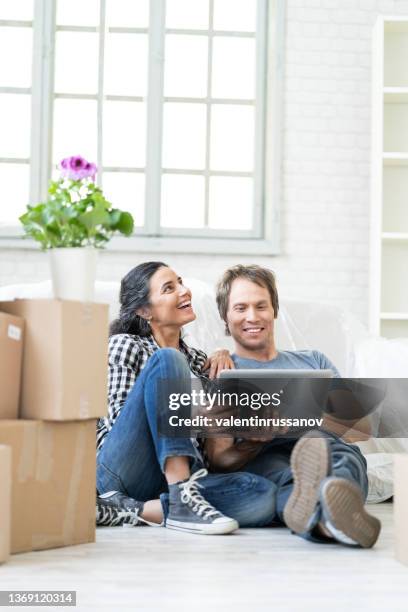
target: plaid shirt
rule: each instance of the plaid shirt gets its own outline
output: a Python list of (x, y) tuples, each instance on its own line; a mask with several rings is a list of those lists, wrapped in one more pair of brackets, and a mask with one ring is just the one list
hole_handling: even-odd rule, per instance
[[(145, 366), (148, 360), (159, 347), (152, 335), (144, 337), (128, 334), (117, 334), (110, 337), (108, 353), (108, 416), (98, 419), (96, 449), (100, 450), (106, 436), (113, 426), (138, 376)], [(202, 377), (203, 367), (207, 357), (204, 352), (187, 346), (184, 341), (180, 339), (180, 350), (185, 355), (192, 373), (198, 377)]]

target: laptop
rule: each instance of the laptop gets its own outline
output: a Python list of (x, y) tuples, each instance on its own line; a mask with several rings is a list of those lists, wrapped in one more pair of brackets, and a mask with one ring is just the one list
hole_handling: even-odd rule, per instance
[(254, 369), (242, 369), (222, 370), (220, 374), (221, 379), (270, 379), (291, 379), (295, 378), (299, 379), (312, 378), (333, 378), (333, 371), (329, 369), (314, 370), (308, 369), (279, 369), (258, 368)]
[(270, 394), (279, 393), (281, 400), (279, 404), (279, 413), (294, 417), (320, 417), (326, 406), (334, 375), (331, 369), (314, 370), (310, 369), (258, 369), (243, 369), (221, 370), (219, 385), (223, 391), (246, 393), (259, 395), (260, 392), (265, 392)]

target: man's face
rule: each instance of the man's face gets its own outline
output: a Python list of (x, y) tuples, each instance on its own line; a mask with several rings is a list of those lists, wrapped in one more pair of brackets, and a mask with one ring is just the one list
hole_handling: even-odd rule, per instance
[(274, 310), (272, 304), (270, 295), (268, 290), (249, 280), (242, 278), (238, 278), (233, 281), (229, 298), (227, 313), (227, 323), (232, 337), (237, 345), (242, 347), (246, 350), (255, 351), (268, 349), (273, 346), (274, 318)]

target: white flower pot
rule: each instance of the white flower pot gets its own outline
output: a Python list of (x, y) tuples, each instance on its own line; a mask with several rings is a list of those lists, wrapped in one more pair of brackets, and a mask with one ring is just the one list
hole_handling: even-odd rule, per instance
[(93, 301), (96, 275), (97, 258), (98, 252), (94, 247), (80, 247), (76, 248), (56, 248), (49, 251), (50, 256), (53, 293), (55, 298), (88, 302)]

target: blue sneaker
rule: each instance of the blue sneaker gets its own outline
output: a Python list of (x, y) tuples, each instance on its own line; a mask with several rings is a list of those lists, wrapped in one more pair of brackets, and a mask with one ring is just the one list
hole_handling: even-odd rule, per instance
[(148, 523), (139, 516), (143, 511), (144, 503), (135, 500), (118, 491), (110, 491), (96, 496), (96, 526), (136, 526)]
[(200, 494), (199, 489), (203, 486), (196, 481), (207, 475), (207, 470), (201, 469), (193, 474), (189, 479), (173, 484), (169, 485), (169, 512), (165, 526), (170, 529), (205, 535), (227, 534), (237, 530), (239, 526), (236, 520), (224, 515), (215, 508)]

